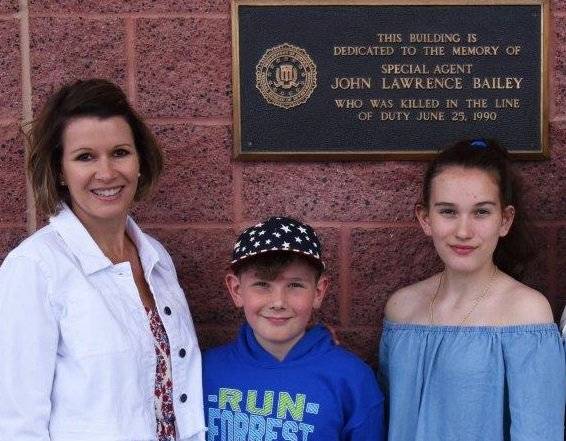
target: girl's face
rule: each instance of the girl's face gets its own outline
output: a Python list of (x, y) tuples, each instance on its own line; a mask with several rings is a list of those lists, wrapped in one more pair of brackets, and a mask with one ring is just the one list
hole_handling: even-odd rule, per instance
[(513, 221), (514, 210), (512, 206), (502, 207), (498, 182), (493, 175), (481, 169), (449, 166), (432, 179), (429, 207), (417, 207), (417, 217), (425, 233), (432, 238), (436, 250), (448, 269), (461, 272), (474, 272), (490, 266), (493, 260), (493, 255), (499, 239), (507, 234)]

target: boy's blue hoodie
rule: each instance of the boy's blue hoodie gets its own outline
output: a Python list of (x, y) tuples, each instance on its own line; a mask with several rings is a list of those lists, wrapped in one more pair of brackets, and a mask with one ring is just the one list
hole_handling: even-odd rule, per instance
[(204, 398), (208, 430), (206, 441), (381, 441), (385, 439), (383, 420), (384, 399), (371, 369), (353, 354), (335, 345), (327, 329), (318, 325), (307, 331), (300, 341), (294, 346), (283, 361), (279, 361), (259, 345), (250, 327), (246, 324), (241, 329), (239, 337), (235, 342), (210, 350), (204, 354), (203, 365)]

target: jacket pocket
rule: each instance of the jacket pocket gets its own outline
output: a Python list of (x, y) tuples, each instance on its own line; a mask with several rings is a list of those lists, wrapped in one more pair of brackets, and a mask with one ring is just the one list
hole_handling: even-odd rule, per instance
[(108, 293), (104, 295), (91, 287), (81, 292), (73, 292), (68, 300), (65, 313), (60, 322), (61, 330), (61, 350), (78, 357), (107, 354), (129, 350), (133, 347), (131, 342), (137, 340), (134, 322), (136, 318), (117, 302), (112, 300), (110, 296), (120, 296), (118, 292)]

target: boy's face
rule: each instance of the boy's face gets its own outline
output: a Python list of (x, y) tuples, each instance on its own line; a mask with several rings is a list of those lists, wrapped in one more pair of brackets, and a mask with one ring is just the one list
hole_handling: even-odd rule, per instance
[(243, 308), (247, 321), (253, 330), (256, 338), (262, 347), (278, 359), (283, 360), (289, 351), (304, 334), (313, 310), (320, 307), (328, 285), (328, 279), (322, 275), (317, 282), (315, 278), (315, 270), (307, 263), (299, 261), (294, 261), (284, 268), (274, 280), (268, 280), (261, 278), (253, 268), (243, 272), (239, 277), (231, 273), (226, 276), (226, 284), (236, 306)]

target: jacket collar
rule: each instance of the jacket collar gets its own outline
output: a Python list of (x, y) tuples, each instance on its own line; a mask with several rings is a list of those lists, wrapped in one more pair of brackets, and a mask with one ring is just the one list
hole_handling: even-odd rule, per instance
[[(127, 216), (126, 230), (127, 234), (136, 246), (141, 263), (147, 278), (156, 264), (160, 263), (160, 257), (158, 252), (147, 237), (131, 217)], [(166, 266), (163, 261), (163, 266)]]
[[(106, 257), (84, 226), (68, 206), (63, 203), (61, 209), (57, 215), (53, 216), (49, 219), (50, 224), (66, 244), (70, 252), (80, 264), (85, 274), (89, 275), (106, 268), (113, 266), (112, 262)], [(137, 247), (141, 263), (144, 269), (144, 273), (149, 274), (155, 265), (159, 260), (159, 255), (155, 249), (134, 221), (128, 215), (126, 229), (127, 233)]]

